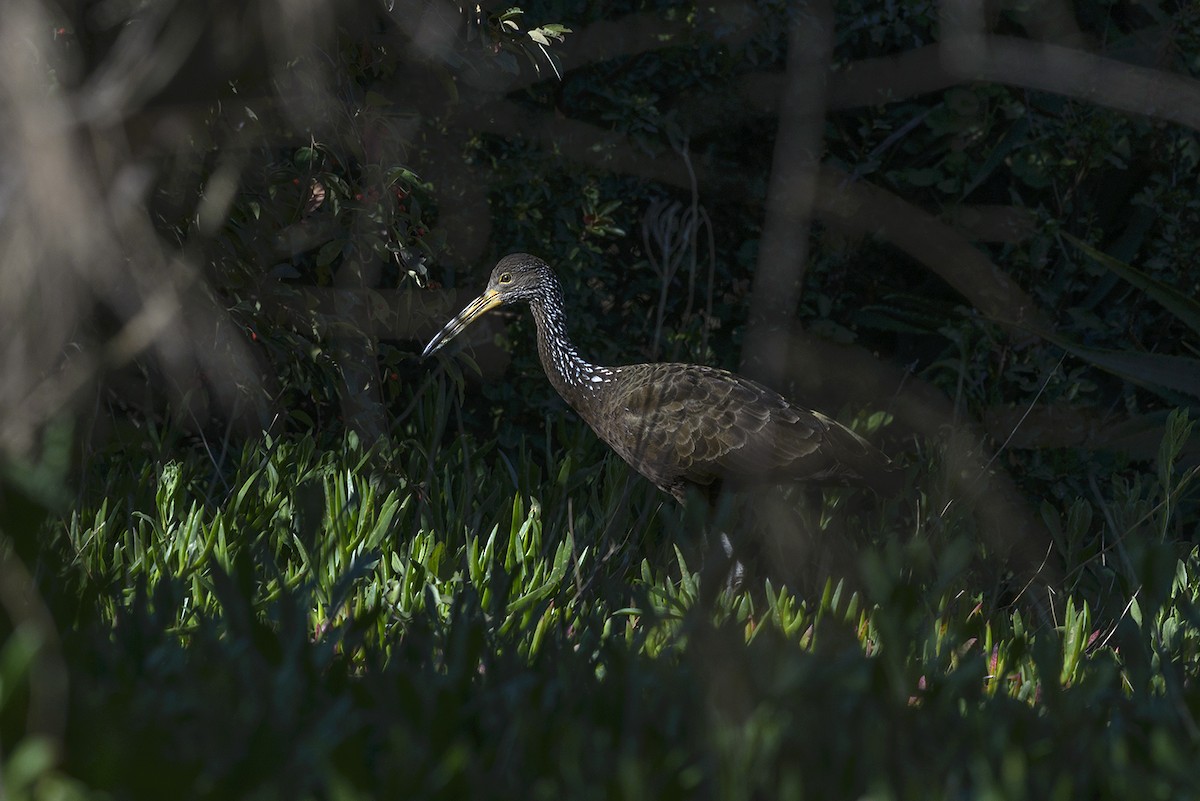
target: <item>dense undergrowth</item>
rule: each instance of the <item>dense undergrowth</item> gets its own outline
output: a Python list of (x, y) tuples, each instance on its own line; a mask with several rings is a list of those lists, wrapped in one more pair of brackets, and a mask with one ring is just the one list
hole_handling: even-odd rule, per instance
[[(979, 554), (968, 521), (907, 520), (899, 513), (867, 533), (851, 575), (830, 578), (822, 591), (798, 594), (757, 576), (703, 605), (689, 521), (617, 465), (582, 428), (561, 465), (444, 434), (444, 399), (432, 397), (387, 442), (323, 441), (301, 435), (249, 444), (221, 464), (204, 452), (111, 462), (69, 517), (47, 521), (40, 544), (39, 591), (60, 629), (56, 648), (40, 650), (38, 626), (19, 625), (0, 656), (5, 739), (12, 744), (4, 779), (11, 797), (145, 797), (167, 794), (194, 797), (814, 797), (1177, 798), (1198, 791), (1194, 769), (1200, 710), (1200, 560), (1193, 531), (1179, 530), (1197, 472), (1173, 467), (1191, 425), (1175, 416), (1157, 468), (1114, 490), (1103, 514), (1084, 501), (1043, 510), (1070, 561), (1052, 619), (981, 592)], [(55, 659), (71, 665), (65, 710), (70, 721), (61, 768), (48, 770), (47, 739), (18, 733), (40, 703)]]
[[(1200, 798), (1200, 519), (1194, 426), (1200, 396), (1196, 81), (1200, 5), (1182, 2), (987, 5), (965, 51), (941, 5), (927, 2), (530, 3), (525, 11), (431, 2), (49, 4), (18, 0), (5, 14), (0, 126), (15, 169), (0, 172), (0, 788), (8, 799), (275, 798)], [(434, 365), (414, 356), (504, 252), (535, 251), (559, 271), (579, 352), (603, 364), (675, 359), (747, 370), (760, 269), (782, 261), (772, 229), (811, 232), (788, 266), (803, 291), (777, 321), (797, 355), (775, 384), (800, 402), (852, 420), (905, 466), (908, 485), (896, 500), (792, 490), (706, 516), (676, 507), (612, 456), (542, 379), (527, 315), (488, 318)], [(792, 210), (771, 194), (789, 135), (784, 88), (814, 87), (813, 198)], [(727, 528), (804, 546), (798, 575), (765, 558), (736, 590), (725, 586), (710, 534)], [(788, 77), (797, 56), (824, 47), (825, 61)]]

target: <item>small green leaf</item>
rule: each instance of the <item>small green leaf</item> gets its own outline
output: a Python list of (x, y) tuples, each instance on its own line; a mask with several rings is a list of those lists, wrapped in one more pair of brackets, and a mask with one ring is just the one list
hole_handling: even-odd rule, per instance
[(308, 167), (314, 164), (319, 158), (319, 152), (316, 148), (307, 146), (298, 148), (292, 160), (299, 166)]
[(315, 258), (316, 264), (323, 267), (332, 264), (342, 253), (346, 245), (346, 240), (338, 238), (328, 242), (320, 248)]

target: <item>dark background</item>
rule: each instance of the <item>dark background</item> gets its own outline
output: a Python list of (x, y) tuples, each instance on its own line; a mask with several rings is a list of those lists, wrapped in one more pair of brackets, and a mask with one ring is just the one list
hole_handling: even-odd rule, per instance
[[(719, 2), (711, 5), (558, 3), (464, 8), (441, 2), (256, 2), (16, 3), (0, 32), (0, 466), (5, 651), (4, 774), (11, 794), (366, 795), (411, 785), (435, 793), (780, 796), (799, 786), (811, 792), (932, 796), (1146, 789), (1178, 793), (1198, 741), (1195, 445), (1184, 430), (1200, 399), (1200, 81), (1200, 7), (1191, 2)], [(589, 508), (596, 544), (613, 532), (597, 522), (632, 491), (640, 524), (656, 514), (656, 499), (612, 465), (542, 377), (527, 315), (497, 312), (468, 331), (460, 355), (421, 364), (419, 349), (482, 286), (496, 258), (526, 250), (551, 262), (565, 285), (572, 334), (584, 355), (603, 364), (674, 359), (732, 368), (862, 428), (908, 471), (911, 505), (890, 509), (851, 539), (884, 555), (851, 568), (882, 632), (893, 609), (905, 668), (841, 633), (796, 655), (791, 635), (744, 636), (691, 621), (666, 650), (590, 643), (585, 660), (566, 622), (537, 658), (467, 593), (432, 620), (348, 621), (336, 643), (308, 627), (313, 587), (276, 592), (262, 550), (231, 548), (228, 562), (149, 575), (131, 538), (113, 540), (102, 569), (70, 531), (92, 515), (133, 522), (162, 499), (174, 463), (203, 510), (244, 498), (256, 460), (286, 459), (359, 469), (436, 507), (452, 479), (512, 481), (523, 493), (586, 465), (581, 482), (538, 491), (548, 519)], [(951, 585), (1004, 619), (995, 632), (1032, 671), (1025, 694), (985, 691), (998, 659), (967, 604), (951, 637), (978, 661), (939, 680), (909, 628), (936, 620)], [(949, 585), (889, 556), (888, 544), (939, 525), (969, 544), (969, 571)], [(1059, 651), (1085, 601), (1092, 670), (1074, 681), (1023, 632), (1042, 630)], [(317, 537), (333, 492), (316, 477), (290, 495), (298, 538)], [(635, 555), (608, 563), (598, 597), (661, 550), (624, 528)], [(812, 738), (835, 719), (853, 732), (896, 731), (896, 742)], [(466, 502), (484, 535), (497, 498)], [(746, 739), (701, 738), (714, 714)], [(198, 580), (213, 599), (208, 611), (186, 612)], [(737, 675), (742, 690), (716, 693), (714, 677)], [(962, 750), (927, 752), (951, 729)], [(822, 577), (801, 594), (812, 608), (820, 608)], [(590, 752), (615, 771), (570, 763)], [(421, 526), (455, 519), (421, 507)], [(366, 575), (358, 563), (339, 567), (349, 584)], [(728, 673), (696, 666), (725, 653)], [(907, 696), (943, 680), (921, 706)], [(274, 698), (249, 712), (236, 698)], [(1020, 599), (1035, 580), (1043, 600)]]

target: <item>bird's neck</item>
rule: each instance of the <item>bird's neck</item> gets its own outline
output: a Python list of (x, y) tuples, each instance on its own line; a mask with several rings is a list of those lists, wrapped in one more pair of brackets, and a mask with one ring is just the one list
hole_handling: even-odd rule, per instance
[(553, 386), (570, 405), (578, 410), (588, 405), (593, 393), (614, 377), (612, 369), (590, 363), (581, 356), (567, 334), (563, 301), (560, 290), (549, 293), (544, 299), (531, 301), (530, 306), (536, 323), (539, 354), (543, 367)]

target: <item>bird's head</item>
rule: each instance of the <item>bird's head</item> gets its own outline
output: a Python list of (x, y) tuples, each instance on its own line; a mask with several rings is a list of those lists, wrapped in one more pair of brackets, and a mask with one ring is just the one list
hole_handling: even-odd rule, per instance
[(472, 322), (493, 308), (517, 302), (528, 302), (544, 297), (549, 293), (558, 291), (556, 279), (548, 265), (540, 259), (527, 254), (519, 253), (506, 256), (499, 261), (490, 276), (487, 287), (481, 295), (472, 301), (437, 333), (422, 352), (422, 359), (430, 356), (468, 327)]

